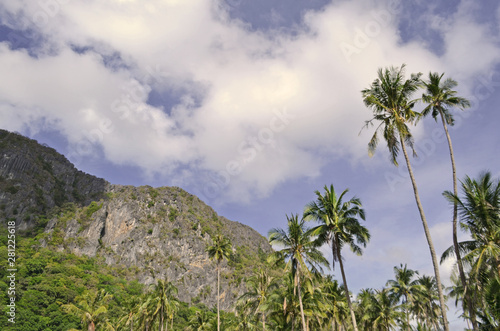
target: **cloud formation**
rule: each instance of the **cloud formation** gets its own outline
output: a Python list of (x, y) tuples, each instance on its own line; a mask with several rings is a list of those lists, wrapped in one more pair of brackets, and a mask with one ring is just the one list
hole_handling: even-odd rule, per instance
[[(29, 132), (57, 130), (67, 138), (70, 152), (68, 156), (73, 162), (101, 151), (111, 163), (138, 166), (149, 176), (175, 177), (174, 184), (196, 186), (200, 194), (210, 199), (246, 201), (269, 194), (276, 186), (290, 179), (319, 175), (324, 164), (333, 158), (345, 157), (354, 162), (366, 157), (366, 131), (359, 139), (358, 134), (369, 113), (362, 104), (359, 91), (369, 85), (379, 67), (408, 63), (408, 72), (445, 71), (457, 79), (471, 80), (474, 76), (488, 72), (498, 63), (499, 46), (487, 25), (476, 21), (471, 13), (472, 2), (463, 1), (456, 13), (446, 20), (435, 18), (433, 29), (443, 37), (444, 54), (434, 54), (423, 40), (403, 40), (398, 29), (402, 2), (388, 1), (382, 4), (371, 1), (332, 3), (320, 11), (306, 12), (300, 29), (293, 34), (278, 30), (252, 31), (242, 21), (231, 18), (227, 7), (220, 1), (191, 0), (175, 1), (73, 1), (51, 0), (38, 2), (7, 0), (0, 7), (2, 22), (18, 32), (18, 36), (37, 39), (33, 49), (12, 49), (7, 42), (0, 44), (0, 70), (11, 78), (0, 82), (0, 119), (7, 129)], [(169, 95), (173, 105), (152, 105), (150, 98), (152, 93)]]

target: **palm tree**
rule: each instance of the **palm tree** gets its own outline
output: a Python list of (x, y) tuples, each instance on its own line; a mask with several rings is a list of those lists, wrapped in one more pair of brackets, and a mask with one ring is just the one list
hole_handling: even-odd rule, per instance
[(217, 261), (217, 330), (220, 331), (220, 268), (221, 262), (225, 259), (229, 259), (232, 248), (231, 242), (223, 236), (219, 234), (215, 236), (211, 245), (206, 250), (208, 254), (210, 259)]
[(355, 197), (345, 202), (341, 201), (349, 189), (344, 190), (338, 198), (336, 193), (332, 184), (330, 187), (324, 186), (325, 191), (324, 196), (316, 190), (317, 200), (310, 203), (306, 206), (304, 214), (306, 218), (318, 221), (320, 224), (312, 230), (315, 235), (318, 235), (318, 246), (327, 243), (331, 245), (332, 253), (332, 268), (334, 268), (336, 260), (339, 262), (344, 286), (346, 290), (346, 297), (354, 329), (357, 330), (357, 325), (349, 294), (342, 258), (341, 251), (344, 245), (349, 245), (352, 251), (358, 255), (362, 255), (362, 248), (358, 245), (365, 247), (370, 238), (368, 230), (360, 224), (358, 217), (365, 220), (365, 214), (359, 199)]
[(285, 247), (281, 250), (275, 253), (279, 260), (288, 260), (286, 268), (291, 271), (294, 281), (295, 288), (298, 296), (303, 330), (307, 330), (302, 299), (301, 287), (300, 285), (302, 273), (306, 274), (310, 274), (309, 267), (314, 272), (322, 271), (321, 266), (328, 266), (328, 263), (320, 251), (318, 250), (317, 243), (314, 239), (312, 233), (306, 229), (304, 219), (298, 220), (298, 215), (293, 215), (287, 218), (288, 226), (287, 230), (279, 229), (274, 228), (270, 230), (268, 235), (270, 245), (275, 244)]
[(415, 294), (416, 296), (419, 291), (423, 291), (417, 280), (412, 280), (416, 274), (417, 276), (419, 272), (408, 268), (406, 264), (403, 266), (401, 263), (400, 267), (394, 266), (395, 280), (389, 280), (386, 284), (390, 292), (397, 300), (404, 299), (403, 304), (404, 313), (406, 316), (406, 326), (407, 330), (411, 331), (410, 320), (409, 303), (413, 303)]
[[(470, 107), (470, 102), (464, 98), (456, 96), (457, 91), (453, 90), (458, 84), (455, 80), (448, 78), (442, 82), (443, 74), (433, 73), (429, 73), (429, 79), (424, 84), (427, 92), (422, 95), (422, 101), (428, 104), (426, 108), (422, 111), (422, 116), (428, 116), (430, 113), (437, 122), (438, 115), (440, 117), (447, 139), (449, 149), (452, 168), (453, 190), (454, 195), (458, 195), (456, 169), (453, 149), (451, 140), (448, 129), (448, 125), (454, 125), (454, 118), (450, 111), (451, 108), (458, 108), (462, 110), (466, 108)], [(470, 300), (466, 284), (466, 279), (458, 245), (457, 230), (457, 222), (458, 210), (456, 201), (453, 205), (453, 212), (452, 231), (453, 243), (460, 279), (465, 290), (465, 294), (466, 300), (469, 304), (468, 308), (471, 320), (473, 325), (473, 329), (477, 331), (478, 328), (473, 307)]]
[(81, 318), (81, 322), (88, 331), (95, 331), (97, 326), (106, 322), (105, 318), (108, 311), (108, 306), (109, 302), (112, 298), (112, 295), (107, 293), (103, 288), (99, 291), (95, 290), (85, 292), (81, 295), (75, 298), (75, 304), (66, 304), (61, 307), (67, 312), (72, 315), (78, 316)]
[[(469, 232), (472, 238), (470, 240), (459, 243), (460, 252), (465, 254), (461, 260), (471, 268), (469, 279), (473, 284), (469, 286), (474, 297), (471, 301), (472, 305), (482, 309), (481, 320), (485, 321), (484, 312), (485, 303), (484, 295), (480, 296), (483, 300), (479, 301), (477, 295), (485, 292), (495, 278), (500, 276), (500, 181), (492, 179), (491, 173), (487, 172), (480, 175), (478, 179), (472, 179), (467, 176), (462, 183), (463, 199), (448, 191), (443, 193), (450, 202), (457, 203), (461, 221), (460, 226)], [(450, 246), (443, 254), (441, 261), (452, 255), (454, 252)]]
[(375, 290), (367, 289), (361, 291), (360, 295), (361, 303), (363, 306), (363, 314), (362, 319), (365, 323), (365, 330), (390, 330), (395, 328), (399, 319), (401, 313), (398, 311), (397, 298), (391, 294), (389, 289)]
[(322, 290), (324, 294), (327, 303), (326, 307), (328, 315), (331, 321), (332, 331), (336, 331), (338, 325), (341, 325), (342, 321), (346, 319), (348, 314), (348, 308), (344, 288), (338, 284), (337, 280), (334, 280), (331, 275), (327, 275), (322, 285)]
[[(467, 176), (462, 184), (462, 189), (464, 196), (464, 200), (448, 191), (444, 192), (445, 197), (451, 202), (457, 203), (462, 221), (462, 227), (469, 231), (472, 236), (472, 240), (463, 242), (458, 246), (468, 254), (463, 259), (474, 260), (474, 268), (477, 272), (483, 265), (494, 265), (497, 273), (500, 277), (500, 181), (494, 182), (490, 172), (486, 172), (481, 174), (478, 180), (474, 180)], [(451, 253), (450, 248), (443, 253), (442, 260), (448, 257)]]
[(168, 330), (168, 321), (165, 322), (165, 317), (169, 318), (171, 314), (173, 319), (173, 314), (176, 307), (175, 303), (176, 301), (175, 296), (178, 290), (172, 283), (165, 280), (159, 279), (153, 290), (150, 294), (152, 307), (152, 319), (153, 323), (159, 317), (159, 331)]
[(249, 309), (253, 312), (261, 314), (262, 329), (266, 330), (267, 302), (272, 291), (278, 286), (277, 279), (272, 276), (264, 269), (260, 268), (257, 273), (248, 279), (247, 286), (249, 290), (242, 295), (238, 300), (240, 305)]
[(423, 275), (417, 279), (417, 283), (422, 287), (417, 295), (417, 299), (413, 302), (412, 309), (419, 318), (421, 322), (420, 324), (430, 329), (434, 325), (435, 329), (439, 331), (439, 321), (440, 309), (438, 304), (439, 300), (436, 279), (431, 276)]
[(196, 313), (190, 317), (189, 321), (188, 322), (188, 329), (192, 331), (211, 331), (213, 327), (210, 321), (211, 319), (210, 315), (205, 311), (203, 310), (201, 311), (196, 311)]
[(445, 330), (449, 331), (446, 309), (440, 278), (439, 267), (431, 235), (418, 192), (417, 186), (407, 151), (406, 145), (413, 149), (413, 138), (407, 124), (413, 124), (420, 115), (412, 109), (417, 101), (410, 99), (421, 85), (420, 74), (412, 74), (410, 79), (404, 80), (405, 67), (404, 63), (400, 68), (392, 67), (384, 70), (378, 69), (378, 78), (371, 84), (370, 88), (362, 90), (363, 101), (367, 107), (372, 109), (374, 116), (372, 120), (366, 122), (366, 126), (372, 125), (374, 120), (381, 121), (368, 145), (370, 155), (373, 155), (378, 143), (378, 132), (382, 131), (383, 136), (387, 143), (393, 164), (398, 165), (397, 158), (400, 148), (403, 152), (410, 178), (412, 183), (414, 194), (431, 255), (434, 271), (438, 286), (443, 322)]

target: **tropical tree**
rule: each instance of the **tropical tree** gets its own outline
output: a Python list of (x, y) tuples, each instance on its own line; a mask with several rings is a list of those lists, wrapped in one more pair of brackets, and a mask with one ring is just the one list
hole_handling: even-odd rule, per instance
[(251, 276), (246, 283), (248, 290), (238, 299), (239, 305), (249, 309), (254, 313), (261, 315), (262, 329), (266, 331), (266, 317), (268, 309), (268, 300), (273, 290), (278, 287), (277, 279), (269, 274), (267, 270), (260, 268), (255, 275)]
[(318, 236), (317, 241), (318, 246), (326, 243), (330, 244), (332, 251), (332, 269), (335, 265), (335, 261), (339, 263), (346, 295), (347, 302), (351, 315), (354, 330), (358, 330), (355, 316), (349, 294), (342, 258), (341, 251), (344, 246), (348, 245), (355, 254), (359, 255), (363, 254), (360, 245), (365, 247), (370, 238), (369, 230), (359, 223), (358, 217), (364, 220), (365, 215), (361, 202), (358, 198), (354, 197), (344, 203), (343, 199), (349, 189), (344, 190), (338, 197), (332, 184), (330, 187), (324, 186), (325, 191), (324, 195), (316, 191), (317, 200), (310, 203), (306, 206), (304, 214), (306, 218), (319, 222), (320, 224), (312, 229), (313, 234)]
[(419, 284), (417, 279), (414, 279), (414, 276), (418, 275), (418, 271), (408, 269), (406, 264), (403, 266), (401, 263), (400, 267), (395, 266), (394, 269), (395, 276), (395, 280), (389, 280), (386, 284), (390, 293), (398, 300), (403, 299), (403, 308), (406, 319), (406, 329), (409, 331), (411, 330), (410, 319), (410, 309), (409, 305), (414, 303), (414, 299), (423, 289)]
[(214, 237), (213, 240), (212, 245), (206, 249), (210, 259), (215, 260), (217, 264), (217, 330), (220, 331), (220, 268), (221, 262), (225, 259), (229, 259), (230, 255), (232, 251), (232, 244), (228, 239), (223, 236), (219, 234)]
[(433, 325), (435, 330), (439, 330), (440, 312), (438, 291), (436, 281), (434, 277), (425, 275), (421, 275), (417, 280), (417, 283), (422, 287), (417, 294), (417, 298), (413, 302), (411, 309), (419, 321), (421, 326), (430, 330)]
[[(452, 143), (448, 129), (448, 125), (454, 125), (454, 118), (450, 111), (453, 108), (464, 109), (470, 107), (470, 103), (467, 99), (457, 96), (457, 92), (453, 89), (459, 84), (451, 78), (443, 79), (444, 74), (433, 73), (429, 73), (429, 79), (423, 83), (427, 91), (422, 96), (422, 101), (428, 104), (422, 112), (423, 117), (430, 115), (437, 121), (440, 117), (448, 144), (452, 168), (453, 194), (458, 195), (456, 167)], [(478, 330), (474, 309), (470, 298), (463, 266), (458, 245), (457, 229), (458, 207), (456, 202), (453, 202), (453, 209), (452, 232), (453, 243), (460, 279), (465, 292), (465, 296), (466, 300), (469, 304), (468, 309), (474, 330)]]
[(405, 80), (405, 64), (399, 68), (393, 67), (378, 70), (378, 76), (369, 88), (362, 90), (363, 103), (373, 111), (373, 118), (366, 122), (366, 126), (373, 125), (373, 121), (380, 121), (368, 145), (370, 156), (375, 152), (379, 139), (379, 132), (382, 132), (383, 137), (386, 141), (389, 149), (391, 160), (394, 165), (398, 165), (397, 159), (400, 149), (402, 149), (413, 188), (415, 199), (431, 255), (435, 276), (437, 281), (444, 328), (449, 330), (443, 291), (440, 279), (439, 266), (436, 254), (428, 225), (418, 191), (417, 186), (406, 147), (407, 144), (416, 156), (413, 146), (413, 139), (408, 124), (414, 124), (420, 115), (413, 109), (418, 99), (411, 99), (413, 95), (421, 85), (420, 73), (411, 75), (410, 79)]
[(211, 323), (211, 317), (208, 312), (207, 312), (203, 310), (201, 311), (196, 311), (194, 315), (191, 316), (188, 323), (188, 329), (192, 331), (210, 331), (214, 328), (213, 327)]
[(322, 272), (322, 266), (328, 266), (328, 262), (319, 250), (317, 244), (311, 232), (305, 226), (305, 222), (303, 218), (299, 221), (298, 215), (287, 216), (288, 228), (285, 230), (278, 228), (274, 228), (270, 230), (268, 235), (270, 245), (274, 244), (285, 247), (276, 253), (276, 257), (280, 260), (287, 260), (286, 269), (291, 271), (294, 281), (294, 287), (297, 291), (297, 295), (299, 302), (303, 331), (307, 330), (302, 299), (302, 295), (300, 283), (302, 275), (310, 275), (311, 271), (315, 273)]
[(159, 322), (159, 331), (168, 330), (168, 321), (171, 315), (173, 321), (173, 314), (177, 307), (177, 300), (175, 297), (178, 291), (176, 287), (172, 283), (165, 280), (160, 279), (154, 287), (152, 291), (149, 295), (151, 299), (152, 310), (151, 311), (153, 324), (158, 318)]
[(360, 295), (361, 303), (363, 306), (363, 315), (361, 319), (364, 322), (368, 322), (365, 326), (365, 330), (393, 330), (396, 326), (401, 314), (398, 310), (398, 298), (392, 295), (389, 289), (375, 290), (367, 289), (369, 290), (362, 290)]
[(326, 311), (332, 327), (333, 331), (337, 330), (338, 326), (341, 325), (344, 320), (348, 318), (349, 311), (346, 299), (344, 287), (339, 285), (337, 281), (333, 279), (331, 275), (327, 275), (324, 280), (322, 286), (322, 291), (325, 298), (326, 304)]
[(95, 331), (98, 325), (106, 323), (106, 315), (108, 311), (108, 305), (112, 298), (112, 295), (107, 293), (103, 288), (99, 291), (95, 290), (90, 290), (75, 298), (75, 303), (62, 305), (63, 310), (72, 315), (78, 316), (81, 320), (82, 325), (87, 328), (88, 331)]
[[(458, 243), (460, 250), (464, 255), (462, 260), (470, 267), (469, 281), (474, 282), (469, 287), (474, 296), (471, 300), (473, 304), (483, 307), (481, 320), (485, 321), (484, 310), (487, 306), (484, 297), (486, 290), (495, 279), (500, 276), (500, 181), (492, 179), (491, 173), (486, 172), (481, 174), (477, 180), (467, 176), (462, 183), (462, 192), (464, 196), (461, 198), (448, 191), (444, 192), (445, 197), (452, 203), (457, 203), (460, 215), (461, 227), (470, 233), (472, 239)], [(454, 253), (453, 247), (449, 247), (443, 254), (441, 260), (443, 261)], [(478, 292), (482, 293), (482, 301), (477, 300)]]

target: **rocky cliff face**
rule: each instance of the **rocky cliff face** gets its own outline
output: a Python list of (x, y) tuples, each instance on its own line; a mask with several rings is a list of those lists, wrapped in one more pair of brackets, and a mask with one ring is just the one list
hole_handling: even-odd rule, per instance
[(221, 277), (222, 309), (232, 309), (236, 298), (244, 292), (244, 280), (249, 274), (252, 268), (260, 264), (271, 248), (266, 239), (249, 227), (217, 215), (215, 211), (196, 197), (179, 188), (165, 187), (158, 188), (112, 185), (103, 180), (78, 171), (69, 161), (52, 149), (38, 145), (35, 141), (0, 130), (0, 203), (4, 219), (15, 218), (20, 230), (36, 226), (37, 215), (45, 213), (51, 216), (41, 236), (41, 245), (55, 249), (100, 258), (104, 263), (114, 266), (119, 274), (130, 279), (134, 278), (145, 284), (152, 284), (163, 278), (173, 281), (179, 290), (179, 299), (189, 303), (203, 302), (210, 307), (214, 305), (217, 282), (214, 262), (209, 260), (205, 250), (214, 235), (220, 233), (228, 237), (233, 245), (233, 253), (230, 260), (222, 264)]
[(36, 225), (37, 216), (46, 213), (57, 206), (61, 206), (67, 202), (74, 202), (80, 205), (87, 205), (93, 200), (100, 199), (109, 184), (104, 180), (84, 173), (76, 169), (65, 157), (49, 147), (42, 146), (35, 141), (11, 132), (0, 130), (0, 218), (9, 219), (15, 219), (19, 230), (25, 230)]

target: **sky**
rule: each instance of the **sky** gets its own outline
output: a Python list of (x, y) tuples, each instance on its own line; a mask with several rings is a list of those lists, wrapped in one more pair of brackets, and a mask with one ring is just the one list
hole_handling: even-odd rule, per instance
[[(88, 1), (48, 0), (4, 0), (0, 5), (0, 128), (15, 131), (55, 148), (82, 170), (115, 184), (165, 186), (178, 186), (199, 197), (224, 217), (249, 225), (265, 236), (271, 228), (286, 227), (286, 215), (301, 213), (305, 205), (316, 198), (315, 192), (332, 183), (338, 193), (348, 188), (347, 198), (359, 196), (367, 214), (365, 225), (373, 237), (360, 258), (344, 251), (349, 288), (355, 292), (362, 288), (380, 288), (394, 276), (393, 267), (403, 263), (423, 274), (432, 274), (432, 263), (403, 159), (398, 168), (391, 164), (385, 143), (381, 142), (374, 156), (369, 158), (366, 147), (374, 128), (362, 129), (365, 121), (371, 119), (371, 111), (364, 106), (360, 91), (372, 83), (379, 68), (406, 65), (406, 74), (440, 72), (458, 81), (457, 92), (471, 101), (471, 109), (454, 112), (456, 124), (451, 130), (459, 178), (474, 177), (486, 169), (499, 177), (500, 141), (498, 133), (500, 93), (500, 7), (498, 1), (427, 1), (225, 0), (128, 0)], [(428, 117), (412, 128), (418, 156), (411, 161), (438, 255), (451, 245), (451, 207), (441, 194), (452, 187), (448, 148), (439, 123)], [(442, 277), (446, 285), (453, 261), (441, 265)], [(461, 326), (450, 301), (451, 325)]]

